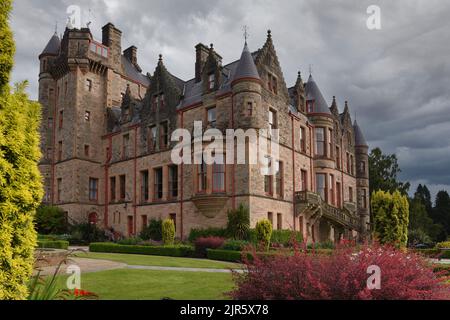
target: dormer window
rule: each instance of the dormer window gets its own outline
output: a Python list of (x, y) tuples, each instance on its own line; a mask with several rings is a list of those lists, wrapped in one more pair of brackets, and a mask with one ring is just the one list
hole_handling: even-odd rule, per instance
[(161, 108), (165, 107), (165, 96), (164, 94), (160, 94), (159, 99), (160, 106)]
[(216, 119), (217, 121), (216, 114), (216, 108), (214, 107), (207, 109), (207, 118), (208, 126), (212, 128), (215, 128), (216, 126)]
[(155, 111), (158, 107), (162, 108), (165, 107), (165, 96), (162, 92), (161, 94), (153, 96), (152, 102), (152, 106)]
[(269, 127), (269, 135), (273, 134), (272, 133), (272, 130), (277, 129), (277, 115), (275, 110), (271, 109), (269, 109), (268, 121)]
[(309, 113), (313, 113), (314, 111), (314, 100), (308, 100), (306, 104), (308, 114)]
[(213, 73), (208, 76), (208, 88), (210, 91), (214, 90), (215, 86), (215, 74)]
[(273, 74), (269, 73), (268, 76), (268, 90), (276, 94), (278, 93), (277, 88), (277, 79)]

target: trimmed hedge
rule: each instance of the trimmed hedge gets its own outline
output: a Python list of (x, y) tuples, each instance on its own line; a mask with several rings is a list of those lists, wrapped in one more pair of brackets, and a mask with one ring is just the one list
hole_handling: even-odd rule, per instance
[(195, 252), (191, 246), (180, 245), (168, 246), (151, 246), (129, 245), (121, 245), (113, 243), (91, 243), (88, 249), (92, 252), (113, 253), (133, 254), (150, 255), (161, 256), (184, 257), (193, 257)]
[(46, 240), (40, 240), (36, 243), (38, 244), (38, 248), (49, 249), (60, 249), (67, 250), (69, 246), (69, 242), (67, 241), (60, 240), (56, 241)]
[(233, 262), (240, 262), (241, 260), (241, 252), (239, 251), (224, 250), (216, 249), (207, 249), (207, 258), (211, 260), (215, 260)]
[(222, 228), (215, 228), (199, 229), (193, 228), (195, 229), (191, 229), (188, 239), (189, 242), (193, 243), (197, 239), (201, 237), (205, 238), (208, 237), (215, 237), (228, 238), (228, 233), (226, 229)]

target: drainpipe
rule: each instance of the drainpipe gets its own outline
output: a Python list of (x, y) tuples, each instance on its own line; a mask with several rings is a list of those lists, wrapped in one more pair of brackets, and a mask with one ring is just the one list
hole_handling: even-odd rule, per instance
[(293, 220), (294, 232), (296, 229), (296, 218), (295, 214), (296, 212), (295, 193), (296, 186), (295, 173), (295, 137), (294, 130), (295, 132), (294, 123), (294, 118), (291, 113), (292, 133), (292, 158), (293, 176), (292, 174), (293, 180)]
[[(181, 163), (180, 173), (181, 175), (181, 179), (180, 194), (181, 198), (180, 205), (180, 229), (181, 227), (180, 236), (182, 240), (184, 236), (183, 216), (184, 195), (184, 165), (185, 164)], [(184, 128), (184, 113), (182, 110), (180, 113), (180, 124), (181, 128)]]
[(137, 126), (133, 129), (135, 130), (134, 149), (134, 192), (133, 203), (134, 223), (134, 235), (138, 234), (137, 233), (137, 142), (138, 132), (138, 128)]
[[(236, 208), (235, 186), (235, 162), (233, 158), (232, 171), (232, 209), (235, 210)], [(232, 93), (231, 100), (232, 98), (231, 105), (231, 126), (233, 130), (234, 128), (234, 93)], [(250, 207), (250, 202), (249, 205)]]
[(107, 157), (105, 165), (105, 176), (104, 199), (105, 203), (104, 218), (104, 227), (108, 229), (109, 216), (108, 218), (109, 204), (109, 198), (108, 194), (109, 184), (109, 166), (112, 156), (112, 136), (108, 136), (108, 148)]

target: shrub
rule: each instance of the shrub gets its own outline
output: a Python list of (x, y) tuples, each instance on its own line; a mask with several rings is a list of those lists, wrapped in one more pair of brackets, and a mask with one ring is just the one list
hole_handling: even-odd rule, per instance
[(30, 100), (25, 92), (26, 83), (16, 85), (13, 94), (8, 84), (9, 73), (13, 57), (11, 55), (14, 51), (14, 44), (11, 32), (8, 26), (8, 19), (11, 6), (11, 0), (3, 0), (0, 5), (0, 148), (0, 281), (0, 300), (16, 300), (25, 299), (28, 294), (27, 283), (32, 275), (34, 259), (33, 251), (36, 246), (36, 233), (34, 223), (35, 212), (43, 197), (42, 179), (38, 167), (38, 163), (41, 157), (39, 146), (39, 132), (41, 113), (39, 104)]
[(167, 219), (163, 221), (162, 226), (162, 238), (164, 245), (173, 245), (175, 240), (175, 227), (174, 223), (172, 219)]
[(81, 223), (71, 227), (71, 235), (70, 242), (74, 244), (88, 244), (92, 242), (99, 242), (106, 241), (107, 237), (105, 234), (104, 230), (100, 229), (95, 225), (88, 223)]
[(308, 249), (333, 249), (335, 248), (335, 244), (331, 241), (325, 241), (327, 242), (323, 242), (311, 244), (307, 245)]
[(437, 244), (436, 243), (436, 248), (439, 249), (450, 249), (450, 241), (445, 241), (447, 242), (441, 242)]
[(207, 258), (211, 260), (225, 261), (232, 262), (237, 262), (241, 261), (241, 257), (242, 253), (239, 251), (225, 250), (221, 250), (207, 249)]
[(194, 243), (196, 239), (200, 238), (201, 237), (209, 237), (211, 236), (216, 237), (227, 238), (228, 237), (227, 230), (222, 228), (212, 228), (202, 229), (193, 228), (190, 232), (188, 239), (189, 242)]
[(183, 245), (165, 246), (155, 246), (121, 245), (113, 243), (91, 243), (88, 249), (92, 252), (114, 253), (133, 254), (151, 255), (162, 256), (185, 257), (194, 257), (194, 249), (190, 246)]
[(230, 240), (226, 240), (224, 244), (221, 249), (225, 250), (236, 251), (241, 251), (243, 250), (251, 244), (247, 241), (241, 240), (228, 239)]
[(140, 234), (140, 238), (144, 240), (148, 240), (161, 241), (162, 239), (162, 221), (160, 220), (152, 219), (148, 225)]
[(36, 225), (36, 229), (38, 233), (46, 235), (49, 234), (63, 234), (68, 232), (68, 224), (63, 210), (57, 207), (47, 206), (40, 206), (36, 212), (36, 220), (35, 218)]
[(224, 239), (219, 237), (208, 237), (204, 238), (198, 238), (195, 242), (194, 244), (196, 253), (201, 257), (206, 257), (206, 250), (209, 249), (216, 249), (222, 247), (224, 243)]
[(258, 243), (258, 244), (262, 244), (260, 245), (267, 250), (269, 249), (271, 239), (272, 231), (272, 225), (269, 220), (265, 219), (260, 221), (256, 224), (256, 235)]
[(68, 250), (69, 244), (69, 242), (68, 241), (56, 240), (58, 241), (44, 240), (39, 240), (37, 244), (38, 244), (38, 248), (51, 249), (59, 249)]
[(277, 244), (281, 245), (285, 247), (293, 247), (294, 243), (299, 244), (303, 243), (303, 237), (301, 233), (299, 232), (287, 230), (274, 230), (272, 231), (271, 242), (273, 244)]
[[(390, 246), (382, 246), (376, 245), (372, 247), (362, 246), (358, 251), (351, 247), (339, 247), (329, 256), (297, 252), (293, 255), (276, 255), (268, 259), (262, 259), (253, 254), (253, 261), (245, 260), (246, 273), (234, 274), (236, 289), (230, 293), (231, 297), (238, 300), (289, 300), (293, 299), (304, 300), (353, 300), (357, 299), (370, 300), (450, 299), (450, 286), (445, 283), (446, 279), (441, 275), (434, 273), (427, 260), (415, 254), (403, 251)], [(367, 285), (368, 275), (368, 267), (375, 265), (380, 267), (382, 279), (380, 290), (370, 290)]]
[(243, 240), (248, 238), (248, 234), (250, 227), (250, 220), (249, 211), (248, 207), (247, 207), (242, 204), (240, 204), (239, 208), (235, 210), (228, 211), (228, 218), (227, 229), (229, 236), (235, 239), (239, 240)]
[(119, 244), (124, 245), (137, 245), (141, 243), (142, 241), (142, 239), (137, 237), (132, 237), (130, 238), (122, 239), (116, 242)]

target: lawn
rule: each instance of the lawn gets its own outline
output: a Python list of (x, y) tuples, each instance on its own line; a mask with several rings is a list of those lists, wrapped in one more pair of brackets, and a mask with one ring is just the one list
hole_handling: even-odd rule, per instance
[(124, 263), (131, 265), (151, 266), (174, 267), (201, 268), (224, 269), (237, 268), (241, 268), (240, 264), (202, 259), (172, 257), (168, 257), (144, 255), (126, 254), (102, 253), (77, 253), (76, 256), (80, 258), (98, 259), (107, 260)]
[[(228, 299), (224, 292), (229, 292), (233, 287), (232, 275), (228, 273), (191, 272), (169, 271), (158, 271), (123, 269), (114, 270), (83, 274), (81, 278), (81, 283), (82, 289), (97, 294), (100, 300), (160, 300), (164, 298), (169, 298), (177, 300), (217, 300)], [(59, 286), (64, 289), (66, 276), (59, 279)]]

